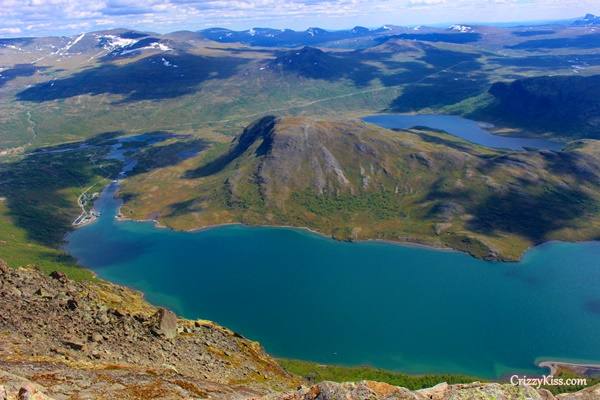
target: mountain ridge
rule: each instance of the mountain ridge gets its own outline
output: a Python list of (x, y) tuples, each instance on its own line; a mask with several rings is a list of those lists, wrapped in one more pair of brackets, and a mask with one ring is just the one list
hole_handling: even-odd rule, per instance
[[(247, 127), (228, 149), (216, 157), (195, 167), (176, 166), (174, 170), (167, 169), (166, 174), (182, 173), (178, 203), (148, 195), (143, 201), (136, 193), (145, 192), (152, 181), (139, 175), (124, 184), (122, 196), (133, 199), (123, 206), (122, 213), (129, 218), (144, 219), (152, 213), (164, 224), (179, 229), (190, 229), (232, 222), (262, 225), (284, 225), (306, 227), (342, 240), (380, 239), (402, 242), (408, 241), (461, 250), (481, 258), (517, 260), (528, 247), (550, 240), (581, 240), (599, 238), (600, 146), (596, 141), (577, 141), (562, 152), (542, 151), (508, 152), (485, 149), (442, 132), (417, 129), (396, 132), (355, 121), (328, 121), (301, 117), (264, 117)], [(530, 204), (526, 212), (515, 208), (515, 204)]]

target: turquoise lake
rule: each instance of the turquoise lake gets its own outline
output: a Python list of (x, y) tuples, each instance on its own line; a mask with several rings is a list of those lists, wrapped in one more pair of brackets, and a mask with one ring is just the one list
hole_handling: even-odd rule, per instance
[[(75, 230), (67, 238), (66, 250), (102, 278), (138, 289), (154, 304), (168, 307), (184, 317), (213, 320), (261, 343), (267, 351), (276, 356), (347, 365), (369, 365), (411, 373), (464, 373), (486, 378), (495, 378), (515, 373), (536, 374), (546, 372), (536, 366), (540, 359), (600, 362), (600, 242), (574, 243), (549, 243), (530, 250), (519, 263), (495, 263), (478, 260), (462, 253), (378, 242), (345, 243), (299, 229), (231, 225), (195, 232), (179, 232), (155, 227), (151, 222), (118, 221), (116, 217), (121, 202), (114, 197), (119, 182), (114, 182), (105, 189), (94, 206), (101, 214), (95, 223)], [(124, 161), (121, 177), (125, 177), (136, 163), (124, 157), (125, 149), (116, 144), (108, 157)], [(452, 119), (457, 125), (444, 125), (448, 133), (464, 132), (460, 124), (473, 127), (474, 121)], [(150, 142), (159, 138), (140, 135), (120, 140)], [(413, 126), (428, 122), (400, 119), (395, 120)]]
[(481, 261), (461, 253), (375, 242), (344, 243), (296, 229), (228, 226), (190, 233), (162, 229), (145, 222), (119, 222), (114, 217), (120, 202), (112, 197), (118, 185), (114, 183), (106, 189), (95, 206), (102, 214), (96, 223), (76, 230), (68, 238), (67, 250), (82, 264), (94, 270), (100, 277), (141, 290), (152, 303), (169, 307), (183, 316), (213, 320), (261, 343), (272, 355), (348, 365), (366, 364), (413, 373), (435, 372), (464, 373), (491, 378), (513, 373), (542, 373), (535, 363), (538, 358), (600, 361), (600, 243), (552, 243), (531, 249), (519, 263), (493, 263)]

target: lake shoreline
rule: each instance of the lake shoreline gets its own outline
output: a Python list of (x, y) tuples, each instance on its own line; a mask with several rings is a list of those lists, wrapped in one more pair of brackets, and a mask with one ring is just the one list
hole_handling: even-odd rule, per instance
[(549, 369), (550, 375), (554, 376), (558, 373), (560, 369), (567, 369), (582, 375), (585, 376), (589, 376), (594, 375), (600, 373), (600, 362), (595, 362), (559, 361), (547, 360), (545, 361), (541, 361), (536, 364), (541, 368), (545, 368)]
[[(162, 224), (158, 219), (138, 219), (124, 216), (120, 211), (120, 206), (118, 212), (115, 218), (118, 222), (127, 222), (152, 223), (157, 229), (166, 229), (175, 232), (192, 233), (196, 233), (225, 227), (236, 226), (252, 228), (265, 228), (288, 229), (301, 231), (310, 233), (325, 239), (330, 239), (337, 242), (354, 243), (372, 243), (387, 244), (410, 248), (419, 248), (436, 251), (443, 252), (465, 254), (475, 259), (491, 263), (513, 264), (522, 261), (523, 257), (530, 251), (539, 247), (554, 243), (571, 243), (576, 244), (595, 243), (600, 241), (590, 240), (575, 240), (571, 241), (554, 239), (541, 242), (527, 247), (518, 259), (509, 259), (501, 257), (497, 259), (488, 259), (476, 256), (468, 252), (445, 246), (438, 246), (431, 244), (411, 240), (371, 239), (346, 240), (336, 238), (330, 235), (305, 226), (282, 225), (270, 224), (249, 224), (241, 222), (231, 222), (216, 224), (212, 224), (199, 227), (181, 230)], [(95, 220), (86, 225), (95, 224)]]
[[(442, 252), (465, 254), (476, 259), (492, 263), (510, 263), (519, 262), (521, 258), (516, 260), (508, 259), (493, 259), (493, 260), (477, 257), (467, 252), (444, 246), (438, 246), (421, 242), (408, 240), (374, 239), (345, 240), (336, 238), (330, 235), (305, 226), (282, 225), (260, 224), (250, 224), (239, 222), (232, 222), (207, 225), (196, 228), (181, 230), (164, 225), (158, 219), (139, 219), (123, 216), (119, 211), (115, 218), (119, 222), (127, 222), (152, 223), (156, 228), (163, 229), (167, 229), (175, 232), (192, 233), (197, 233), (225, 227), (236, 226), (252, 228), (264, 228), (287, 229), (301, 231), (310, 233), (322, 238), (333, 240), (337, 242), (354, 243), (372, 243), (387, 244), (410, 248), (419, 248)], [(538, 246), (530, 246), (523, 254), (533, 248)], [(545, 242), (540, 244), (541, 245), (550, 242)]]

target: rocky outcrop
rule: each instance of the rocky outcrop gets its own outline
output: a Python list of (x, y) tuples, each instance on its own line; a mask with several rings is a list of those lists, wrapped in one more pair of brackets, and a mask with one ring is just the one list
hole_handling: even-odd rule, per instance
[(144, 301), (140, 294), (129, 289), (100, 281), (88, 282), (74, 282), (58, 271), (47, 276), (34, 269), (12, 269), (0, 260), (0, 400), (127, 399), (171, 399), (334, 400), (430, 400), (476, 399), (587, 400), (600, 399), (600, 385), (577, 393), (554, 397), (547, 391), (496, 383), (461, 385), (440, 384), (432, 388), (416, 391), (377, 382), (366, 381), (351, 383), (323, 382), (313, 386), (301, 386), (301, 379), (289, 375), (261, 349), (260, 345), (210, 321), (180, 319), (169, 310), (153, 307)]
[(152, 308), (137, 292), (101, 281), (75, 283), (59, 272), (48, 277), (34, 269), (13, 269), (0, 262), (0, 387), (0, 399), (4, 389), (7, 398), (47, 399), (41, 395), (59, 399), (73, 398), (98, 399), (201, 398), (205, 397), (230, 399), (256, 397), (278, 390), (289, 390), (299, 383), (289, 375), (255, 343), (209, 321), (191, 321), (177, 318), (170, 310)]
[(159, 335), (161, 335), (168, 339), (174, 339), (177, 335), (177, 318), (175, 314), (171, 311), (160, 307), (156, 315), (157, 321), (157, 326), (154, 332)]
[(600, 385), (572, 394), (563, 394), (556, 397), (544, 389), (537, 389), (527, 386), (514, 386), (510, 384), (488, 383), (479, 383), (450, 385), (443, 383), (427, 389), (412, 391), (380, 382), (366, 381), (352, 383), (345, 383), (323, 382), (310, 387), (305, 387), (290, 393), (268, 395), (262, 399), (267, 400), (413, 400), (477, 400), (481, 399), (506, 400), (526, 399), (531, 400), (588, 400), (600, 398)]

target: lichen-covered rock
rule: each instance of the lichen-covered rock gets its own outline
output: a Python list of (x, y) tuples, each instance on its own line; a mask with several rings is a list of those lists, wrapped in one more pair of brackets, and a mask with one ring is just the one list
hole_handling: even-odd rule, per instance
[(575, 393), (562, 395), (555, 397), (549, 392), (543, 389), (538, 389), (528, 386), (514, 386), (510, 384), (488, 383), (479, 383), (450, 385), (443, 383), (430, 388), (414, 391), (382, 383), (369, 381), (363, 381), (354, 383), (345, 383), (323, 382), (313, 386), (300, 388), (294, 392), (282, 394), (274, 394), (263, 397), (264, 400), (558, 400), (600, 400), (600, 385)]

